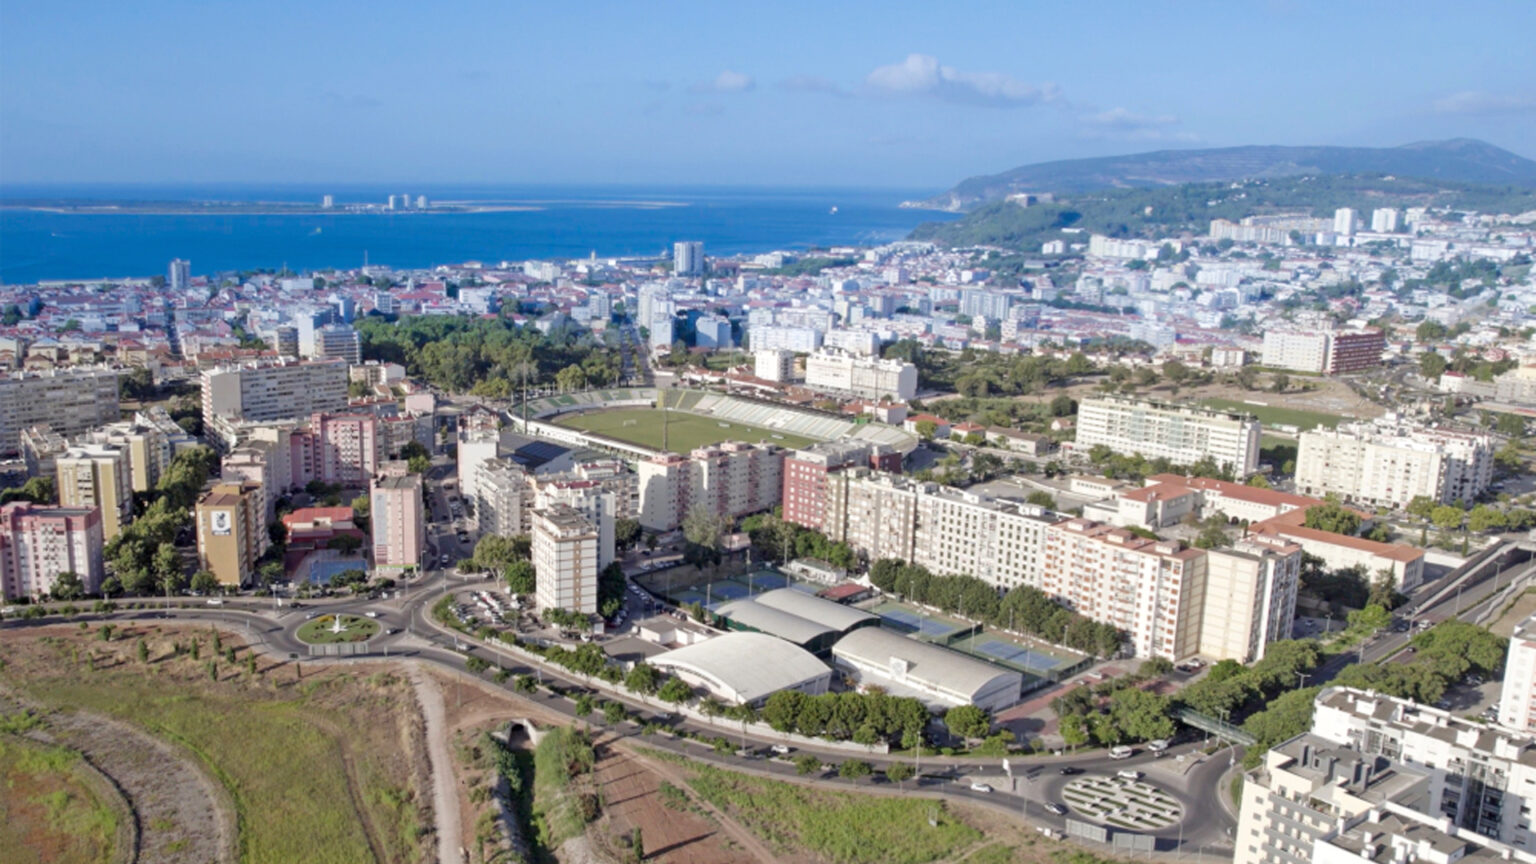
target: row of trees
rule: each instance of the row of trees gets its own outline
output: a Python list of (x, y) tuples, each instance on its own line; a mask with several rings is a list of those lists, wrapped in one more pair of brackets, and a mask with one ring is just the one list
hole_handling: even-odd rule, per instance
[(943, 576), (933, 574), (921, 565), (907, 564), (897, 559), (881, 559), (870, 566), (870, 582), (882, 591), (900, 595), (912, 601), (956, 613), (968, 618), (1038, 636), (1051, 642), (1103, 657), (1114, 656), (1119, 650), (1125, 636), (1112, 625), (1094, 621), (1059, 605), (1044, 592), (1030, 586), (1017, 586), (999, 598), (994, 588), (983, 580), (967, 575)]
[(1165, 457), (1147, 458), (1138, 453), (1122, 454), (1105, 445), (1099, 444), (1092, 447), (1088, 453), (1091, 463), (1107, 477), (1113, 479), (1129, 479), (1139, 481), (1156, 474), (1171, 473), (1230, 481), (1235, 480), (1231, 464), (1218, 464), (1212, 457), (1208, 456), (1189, 466), (1180, 466)]
[(881, 691), (829, 693), (812, 696), (796, 690), (784, 690), (772, 695), (765, 701), (760, 718), (777, 731), (838, 740), (849, 740), (863, 744), (875, 744), (882, 741), (907, 747), (917, 746), (929, 717), (928, 709), (918, 699), (891, 696)]
[[(209, 448), (200, 446), (179, 452), (162, 475), (155, 489), (147, 494), (134, 496), (143, 510), (104, 549), (104, 560), (111, 562), (113, 574), (103, 581), (102, 591), (109, 596), (119, 593), (140, 594), (154, 592), (170, 593), (185, 590), (187, 586), (185, 571), (175, 543), (178, 534), (191, 524), (191, 509), (217, 461), (216, 454)], [(209, 588), (204, 577), (201, 589)]]
[(617, 380), (621, 366), (618, 355), (581, 328), (553, 328), (547, 335), (536, 328), (518, 328), (510, 320), (440, 316), (411, 316), (392, 323), (375, 315), (354, 324), (361, 336), (363, 358), (402, 364), (413, 377), (420, 377), (441, 388), (456, 392), (469, 391), (494, 398), (508, 398), (526, 380), (530, 386), (555, 384), (582, 387), (590, 383), (606, 384)]
[(761, 555), (774, 560), (786, 561), (798, 558), (815, 558), (846, 569), (854, 568), (859, 562), (859, 556), (848, 544), (829, 540), (823, 533), (784, 520), (775, 514), (758, 514), (744, 518), (740, 526), (748, 535), (753, 546)]

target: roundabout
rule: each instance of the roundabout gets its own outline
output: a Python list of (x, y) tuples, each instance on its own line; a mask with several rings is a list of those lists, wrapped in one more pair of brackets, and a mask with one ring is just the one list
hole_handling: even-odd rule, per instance
[(1136, 831), (1155, 831), (1175, 825), (1181, 820), (1183, 808), (1174, 797), (1144, 781), (1114, 776), (1085, 778), (1068, 784), (1062, 792), (1062, 799), (1075, 814), (1115, 827)]
[(344, 614), (326, 614), (306, 622), (297, 629), (297, 638), (304, 643), (312, 645), (363, 642), (380, 633), (379, 623), (364, 616)]

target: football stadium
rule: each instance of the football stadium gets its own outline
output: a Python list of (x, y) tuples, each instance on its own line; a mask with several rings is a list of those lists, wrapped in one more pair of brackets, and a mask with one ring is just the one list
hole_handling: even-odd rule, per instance
[[(528, 433), (641, 458), (663, 450), (678, 453), (726, 441), (775, 444), (788, 448), (799, 448), (818, 442), (848, 437), (889, 445), (904, 453), (916, 448), (918, 438), (902, 428), (879, 423), (857, 421), (840, 415), (748, 397), (693, 390), (645, 388), (613, 388), (544, 396), (527, 403)], [(522, 426), (523, 405), (512, 408), (515, 425)]]

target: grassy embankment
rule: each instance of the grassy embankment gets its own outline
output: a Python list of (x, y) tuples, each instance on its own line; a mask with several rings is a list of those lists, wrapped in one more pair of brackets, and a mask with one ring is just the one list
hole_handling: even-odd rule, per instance
[[(414, 862), (428, 859), (431, 849), (413, 758), (403, 742), (415, 740), (416, 717), (409, 684), (389, 673), (363, 677), (351, 672), (319, 671), (300, 677), (298, 668), (259, 663), (253, 676), (244, 651), (234, 664), (209, 649), (209, 633), (124, 627), (110, 640), (89, 639), (85, 633), (13, 640), (11, 657), (0, 678), (47, 706), (96, 712), (122, 719), (177, 745), (201, 762), (227, 791), (235, 806), (241, 862), (283, 864), (300, 860), (317, 864), (384, 861)], [(136, 659), (137, 636), (146, 636), (148, 660)]]
[(91, 777), (78, 752), (0, 732), (0, 858), (15, 864), (92, 864), (113, 862), (123, 822), (113, 801), (106, 798), (111, 791), (99, 777)]

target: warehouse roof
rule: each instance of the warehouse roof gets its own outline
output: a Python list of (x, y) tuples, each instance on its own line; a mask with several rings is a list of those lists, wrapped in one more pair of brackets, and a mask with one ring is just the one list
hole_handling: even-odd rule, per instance
[(790, 588), (783, 588), (766, 592), (751, 598), (758, 604), (792, 614), (840, 632), (846, 632), (865, 623), (877, 620), (875, 615)]
[(795, 614), (761, 604), (752, 599), (739, 599), (715, 607), (715, 613), (743, 626), (801, 645), (806, 645), (819, 638), (837, 633), (834, 629)]
[(1020, 673), (1008, 671), (943, 647), (905, 637), (893, 631), (878, 627), (864, 627), (851, 632), (833, 646), (833, 656), (888, 670), (893, 668), (893, 660), (905, 661), (905, 678), (921, 682), (930, 687), (966, 696), (973, 696), (991, 689), (1001, 678), (1022, 679)]
[(823, 677), (830, 677), (831, 670), (807, 651), (781, 639), (760, 633), (733, 632), (653, 657), (647, 662), (658, 668), (687, 672), (706, 681), (716, 695), (742, 703), (756, 702), (780, 690), (794, 688)]

